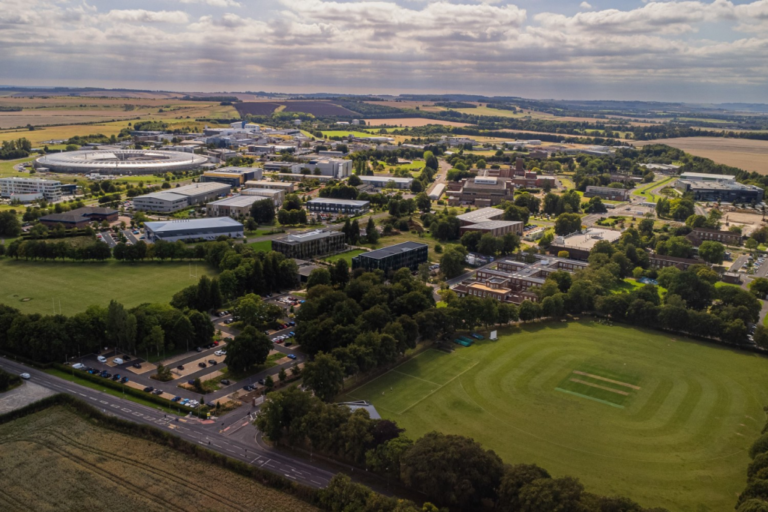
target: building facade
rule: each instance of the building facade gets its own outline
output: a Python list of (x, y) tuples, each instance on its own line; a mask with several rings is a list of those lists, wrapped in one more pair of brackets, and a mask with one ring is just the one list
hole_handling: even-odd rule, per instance
[(410, 189), (413, 179), (412, 177), (399, 177), (377, 176), (359, 176), (359, 178), (363, 184), (372, 186), (376, 188), (385, 188), (392, 184), (392, 188), (403, 189)]
[(272, 200), (274, 202), (275, 206), (279, 208), (283, 203), (285, 194), (283, 190), (275, 189), (247, 188), (243, 188), (241, 191), (241, 195), (246, 196), (257, 196), (261, 199), (267, 198)]
[(61, 182), (53, 180), (48, 180), (32, 178), (10, 177), (8, 178), (0, 178), (0, 197), (27, 203), (43, 199), (49, 202), (55, 202), (60, 200), (62, 196)]
[(257, 181), (249, 181), (245, 183), (245, 188), (273, 189), (283, 190), (287, 194), (293, 193), (295, 189), (294, 183), (290, 182), (272, 181), (261, 180)]
[(688, 269), (690, 266), (700, 264), (705, 264), (702, 260), (687, 258), (674, 257), (670, 256), (655, 254), (649, 255), (649, 262), (652, 268), (661, 269), (667, 267), (676, 267), (683, 271)]
[(412, 271), (416, 271), (421, 264), (428, 262), (428, 245), (415, 242), (406, 242), (398, 244), (358, 255), (352, 259), (352, 269), (362, 268), (367, 271), (371, 271), (379, 269), (387, 273), (397, 270), (404, 267), (408, 268)]
[(697, 239), (701, 241), (715, 241), (727, 245), (741, 246), (742, 238), (741, 234), (728, 231), (704, 228), (694, 228), (691, 234)]
[(103, 221), (114, 222), (118, 220), (118, 211), (111, 208), (89, 207), (84, 207), (62, 213), (46, 215), (39, 219), (40, 223), (48, 227), (62, 226), (67, 229), (82, 228), (87, 227), (90, 223)]
[(513, 233), (519, 236), (522, 236), (523, 230), (523, 221), (513, 221), (491, 220), (459, 227), (462, 235), (467, 232), (475, 232), (488, 233), (496, 237), (500, 237), (509, 233)]
[(317, 256), (322, 255), (343, 252), (346, 248), (346, 237), (342, 232), (317, 230), (305, 233), (294, 234), (278, 239), (272, 241), (272, 250), (284, 254), (287, 258), (302, 259), (311, 259)]
[(202, 176), (200, 182), (213, 182), (227, 184), (234, 188), (241, 188), (248, 180), (261, 180), (262, 176), (262, 169), (258, 168), (238, 167), (226, 167), (210, 171), (206, 171)]
[(215, 218), (149, 222), (145, 222), (145, 232), (147, 243), (153, 243), (161, 240), (171, 242), (182, 240), (203, 240), (212, 241), (221, 236), (226, 236), (232, 238), (240, 238), (244, 236), (244, 225), (228, 217), (218, 217)]
[(588, 198), (597, 197), (604, 199), (616, 201), (629, 201), (630, 190), (622, 188), (617, 188), (598, 186), (587, 186), (584, 196)]
[(231, 189), (230, 185), (219, 183), (198, 183), (194, 184), (135, 197), (133, 201), (135, 210), (163, 213), (171, 213), (189, 207), (203, 204), (229, 193)]
[(741, 184), (736, 181), (735, 176), (686, 172), (682, 174), (680, 178), (675, 184), (675, 188), (684, 193), (691, 193), (696, 201), (717, 201), (735, 203), (757, 203), (763, 200), (764, 192), (762, 188), (752, 185)]
[(358, 215), (367, 211), (370, 205), (369, 201), (351, 200), (328, 198), (316, 198), (305, 203), (307, 210), (314, 213), (340, 213), (350, 215)]
[(245, 217), (250, 215), (251, 208), (254, 202), (263, 199), (259, 196), (238, 195), (226, 198), (216, 201), (211, 202), (206, 205), (206, 212), (209, 217), (221, 217), (226, 216), (234, 218)]

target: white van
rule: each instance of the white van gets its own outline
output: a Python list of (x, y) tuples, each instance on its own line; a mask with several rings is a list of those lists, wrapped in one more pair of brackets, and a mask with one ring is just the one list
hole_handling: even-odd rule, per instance
[(107, 361), (107, 359), (106, 358), (102, 356), (98, 356), (97, 359), (100, 363), (106, 363)]
[(124, 363), (123, 359), (119, 358), (114, 358), (113, 361), (114, 364), (121, 365)]

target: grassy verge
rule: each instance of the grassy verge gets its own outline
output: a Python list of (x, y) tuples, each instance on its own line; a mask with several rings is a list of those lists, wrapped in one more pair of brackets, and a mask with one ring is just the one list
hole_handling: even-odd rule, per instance
[(347, 261), (347, 262), (351, 267), (351, 259), (367, 251), (363, 250), (352, 250), (324, 258), (324, 260), (330, 263), (334, 263), (337, 261), (342, 259)]
[(129, 401), (155, 409), (163, 410), (164, 412), (185, 417), (187, 413), (173, 408), (164, 406), (132, 396), (126, 393), (124, 394), (117, 391), (86, 380), (74, 375), (55, 369), (44, 370), (50, 374), (65, 380), (73, 382), (79, 385), (109, 394), (116, 397), (121, 397)]
[(254, 242), (246, 245), (252, 248), (256, 251), (262, 251), (267, 252), (272, 250), (272, 240), (265, 240), (267, 241)]

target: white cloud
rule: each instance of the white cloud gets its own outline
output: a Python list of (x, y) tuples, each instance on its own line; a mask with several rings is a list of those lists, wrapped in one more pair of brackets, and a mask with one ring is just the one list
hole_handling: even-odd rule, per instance
[(103, 20), (114, 22), (147, 23), (173, 23), (181, 24), (189, 22), (189, 17), (185, 12), (179, 11), (151, 11), (139, 9), (133, 10), (113, 10), (99, 17)]
[(580, 3), (580, 8), (585, 9), (592, 9), (592, 5), (587, 2), (588, 1), (584, 1)]
[(225, 8), (226, 7), (239, 7), (242, 5), (240, 3), (234, 0), (180, 0), (180, 3), (185, 4), (206, 4), (210, 6)]

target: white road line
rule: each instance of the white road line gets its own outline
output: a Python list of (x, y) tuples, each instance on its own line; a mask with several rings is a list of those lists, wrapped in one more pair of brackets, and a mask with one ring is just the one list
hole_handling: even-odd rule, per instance
[(120, 409), (124, 412), (131, 412), (131, 410), (126, 408), (122, 408)]
[(86, 397), (86, 395), (82, 393), (77, 393), (84, 397)]
[(104, 404), (108, 404), (108, 402), (103, 400), (100, 400), (100, 403)]
[(293, 476), (287, 473), (284, 473), (285, 476), (292, 479), (296, 480), (296, 477)]
[(110, 407), (115, 408), (119, 408), (121, 407), (117, 404), (110, 404)]

